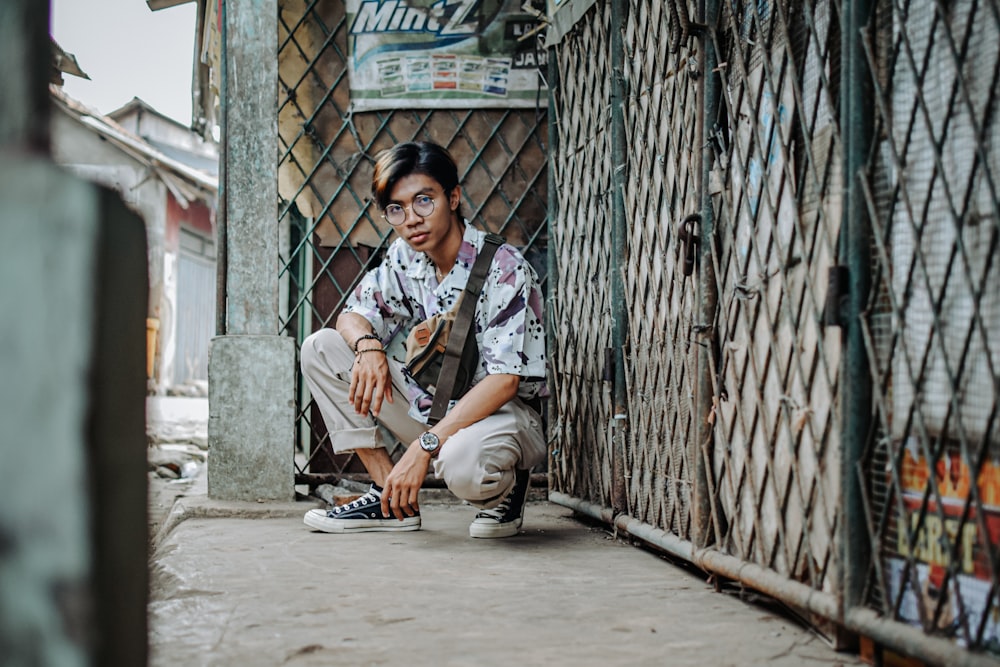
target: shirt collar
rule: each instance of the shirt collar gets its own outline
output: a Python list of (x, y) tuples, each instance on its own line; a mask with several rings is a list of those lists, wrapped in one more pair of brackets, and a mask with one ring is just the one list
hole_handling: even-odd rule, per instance
[[(463, 220), (463, 240), (456, 259), (456, 263), (465, 264), (471, 267), (479, 248), (482, 246), (485, 233), (474, 228), (467, 220)], [(415, 256), (406, 273), (407, 277), (418, 280), (426, 280), (435, 275), (436, 267), (425, 253), (419, 251)]]

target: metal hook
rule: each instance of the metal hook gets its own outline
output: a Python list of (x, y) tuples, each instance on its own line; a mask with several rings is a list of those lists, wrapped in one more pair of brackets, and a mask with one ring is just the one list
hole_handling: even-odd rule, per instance
[(684, 255), (683, 270), (684, 276), (691, 276), (694, 271), (696, 255), (695, 251), (696, 247), (700, 245), (700, 228), (701, 217), (699, 213), (694, 213), (685, 217), (681, 222), (678, 237), (682, 244), (682, 250)]

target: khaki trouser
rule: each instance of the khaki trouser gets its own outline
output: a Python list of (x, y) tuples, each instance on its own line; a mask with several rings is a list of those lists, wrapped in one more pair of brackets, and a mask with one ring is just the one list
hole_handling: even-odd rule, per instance
[[(518, 399), (514, 399), (488, 417), (457, 432), (448, 439), (433, 462), (434, 473), (458, 497), (480, 507), (488, 508), (496, 505), (513, 486), (515, 469), (527, 470), (545, 460), (546, 447), (538, 414)], [(333, 329), (325, 328), (307, 337), (301, 351), (302, 372), (331, 436), (334, 453), (348, 453), (357, 449), (385, 447), (380, 430), (371, 415), (358, 415), (348, 398), (354, 354), (339, 333)], [(378, 421), (405, 445), (412, 443), (428, 427), (410, 416), (401, 364), (389, 359), (394, 402), (383, 401)]]

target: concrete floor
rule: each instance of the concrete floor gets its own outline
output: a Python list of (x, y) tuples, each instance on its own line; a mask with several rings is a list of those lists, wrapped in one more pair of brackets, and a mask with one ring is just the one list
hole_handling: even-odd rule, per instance
[(194, 489), (189, 497), (179, 499), (153, 556), (150, 642), (153, 666), (238, 665), (349, 666), (360, 665), (604, 665), (775, 665), (858, 665), (857, 656), (833, 652), (822, 638), (787, 617), (714, 590), (703, 575), (675, 565), (654, 554), (615, 540), (605, 529), (578, 522), (570, 510), (544, 502), (530, 503), (521, 535), (503, 540), (472, 540), (466, 530), (475, 510), (465, 505), (423, 503), (423, 529), (415, 532), (330, 535), (310, 531), (300, 521), (310, 502), (279, 506), (221, 503), (207, 500)]
[[(493, 665), (669, 665), (679, 667), (701, 665), (858, 665), (857, 656), (833, 652), (823, 639), (786, 616), (714, 590), (703, 575), (616, 540), (605, 529), (577, 521), (570, 510), (541, 501), (528, 504), (525, 527), (518, 537), (492, 541), (472, 540), (466, 532), (474, 511), (470, 506), (439, 502), (446, 492), (426, 492), (422, 500), (423, 529), (417, 532), (328, 535), (310, 531), (300, 520), (313, 503), (267, 504), (218, 502), (207, 499), (204, 468), (194, 478), (170, 481), (150, 475), (150, 523), (155, 539), (151, 571), (150, 637), (152, 666), (260, 666), (452, 665), (489, 667)], [(207, 430), (207, 399), (150, 398), (147, 429), (153, 442), (203, 444)]]

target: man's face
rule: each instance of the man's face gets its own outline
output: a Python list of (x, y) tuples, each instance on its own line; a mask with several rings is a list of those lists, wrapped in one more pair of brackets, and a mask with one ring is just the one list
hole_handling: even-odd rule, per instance
[(386, 209), (387, 214), (396, 206), (401, 207), (404, 217), (400, 223), (395, 226), (397, 233), (405, 239), (410, 246), (419, 251), (432, 251), (453, 232), (456, 226), (456, 218), (454, 214), (459, 204), (460, 191), (457, 187), (450, 193), (446, 193), (438, 181), (431, 177), (423, 174), (411, 174), (400, 179), (392, 189)]

